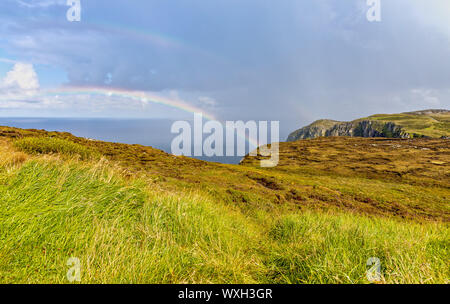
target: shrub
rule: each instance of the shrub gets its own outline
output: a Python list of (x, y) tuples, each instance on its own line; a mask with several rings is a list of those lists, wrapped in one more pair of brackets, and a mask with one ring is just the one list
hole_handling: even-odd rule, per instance
[(88, 159), (93, 157), (97, 155), (97, 152), (89, 148), (71, 141), (63, 139), (48, 137), (27, 137), (18, 140), (14, 142), (14, 146), (19, 149), (25, 152), (32, 154), (49, 154), (56, 153), (69, 156), (78, 156), (82, 159)]

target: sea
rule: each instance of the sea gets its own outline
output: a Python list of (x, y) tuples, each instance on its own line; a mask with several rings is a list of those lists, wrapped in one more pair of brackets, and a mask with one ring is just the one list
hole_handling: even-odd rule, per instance
[[(177, 135), (170, 132), (174, 120), (166, 119), (123, 119), (101, 118), (0, 118), (0, 126), (7, 126), (28, 129), (43, 129), (49, 131), (69, 132), (76, 136), (104, 141), (129, 144), (138, 144), (155, 148), (171, 153), (171, 142)], [(211, 157), (201, 156), (195, 158), (208, 161), (230, 164), (238, 164), (243, 156), (234, 156), (230, 157), (224, 156), (215, 156)]]

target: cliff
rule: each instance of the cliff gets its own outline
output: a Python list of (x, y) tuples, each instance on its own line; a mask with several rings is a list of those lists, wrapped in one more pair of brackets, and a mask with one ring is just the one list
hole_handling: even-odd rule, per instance
[(347, 122), (342, 122), (331, 120), (318, 120), (307, 126), (291, 133), (287, 140), (288, 142), (304, 139), (335, 136), (366, 137), (406, 138), (426, 137), (433, 138), (448, 138), (450, 135), (450, 111), (446, 110), (424, 110), (420, 111), (396, 114), (380, 114)]

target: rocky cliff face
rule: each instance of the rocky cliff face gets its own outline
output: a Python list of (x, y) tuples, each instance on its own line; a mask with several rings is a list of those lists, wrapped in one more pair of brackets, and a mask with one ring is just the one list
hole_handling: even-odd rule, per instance
[(328, 130), (340, 122), (331, 120), (318, 120), (308, 126), (298, 130), (290, 134), (287, 140), (288, 141), (295, 141), (301, 139), (314, 138), (316, 137), (327, 136), (326, 134)]
[(360, 121), (346, 122), (336, 122), (332, 125), (324, 125), (317, 122), (296, 131), (290, 134), (287, 141), (294, 141), (302, 139), (315, 138), (324, 136), (327, 137), (334, 136), (381, 137), (403, 138), (422, 137), (416, 134), (411, 134), (405, 131), (399, 126), (392, 122), (384, 122), (368, 120), (358, 120)]
[(431, 109), (395, 114), (378, 114), (348, 122), (342, 122), (331, 120), (319, 120), (305, 127), (295, 131), (290, 134), (287, 141), (292, 141), (320, 137), (339, 136), (403, 138), (425, 137), (434, 138), (446, 138), (450, 137), (450, 111), (442, 109)]
[(369, 137), (384, 137), (405, 138), (409, 138), (414, 136), (406, 132), (399, 126), (394, 123), (390, 122), (381, 122), (366, 120), (362, 120), (357, 122), (346, 122), (338, 124), (333, 127), (325, 132), (325, 136), (346, 136)]

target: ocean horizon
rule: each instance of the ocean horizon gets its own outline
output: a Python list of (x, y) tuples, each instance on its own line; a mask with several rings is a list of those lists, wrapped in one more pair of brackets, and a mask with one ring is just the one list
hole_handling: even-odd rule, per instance
[[(176, 120), (166, 119), (155, 119), (101, 118), (49, 118), (27, 117), (0, 117), (0, 125), (25, 129), (42, 129), (48, 131), (68, 132), (78, 137), (88, 138), (102, 141), (129, 144), (137, 144), (145, 146), (149, 146), (171, 154), (171, 142), (177, 135), (170, 132), (172, 124)], [(210, 157), (205, 156), (197, 157), (191, 156), (194, 158), (214, 162), (229, 164), (238, 164), (243, 156), (225, 157), (216, 156)]]

